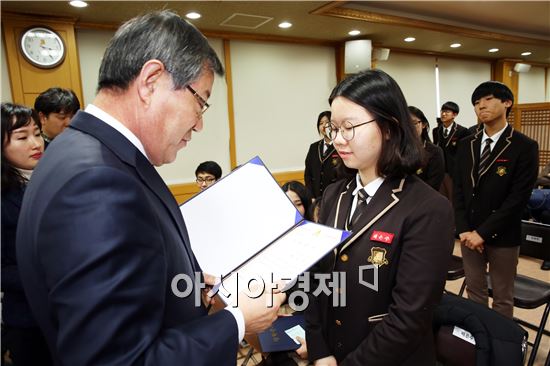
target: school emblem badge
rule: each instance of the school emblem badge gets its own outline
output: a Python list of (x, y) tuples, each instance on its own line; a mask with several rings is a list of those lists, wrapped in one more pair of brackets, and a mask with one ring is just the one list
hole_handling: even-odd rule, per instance
[(500, 176), (502, 177), (503, 176), (506, 174), (507, 174), (507, 170), (505, 166), (499, 166), (498, 168), (497, 166), (497, 171), (496, 173)]
[(337, 158), (333, 158), (331, 162), (333, 166), (336, 166), (338, 162), (338, 159)]
[(378, 247), (372, 247), (371, 250), (371, 254), (367, 259), (369, 263), (371, 263), (376, 266), (379, 267), (383, 265), (387, 265), (389, 263), (387, 259), (386, 258), (386, 253), (387, 253), (386, 249)]
[(423, 169), (421, 168), (419, 168), (416, 172), (417, 175), (419, 175), (423, 173)]

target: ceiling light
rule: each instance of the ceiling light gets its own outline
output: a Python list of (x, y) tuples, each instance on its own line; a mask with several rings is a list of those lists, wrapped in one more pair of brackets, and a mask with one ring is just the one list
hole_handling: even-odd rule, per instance
[(497, 48), (492, 48), (488, 50), (488, 52), (493, 53), (497, 52), (500, 50)]
[(283, 22), (278, 25), (279, 27), (284, 29), (292, 27), (292, 23), (288, 22), (284, 21), (286, 22)]
[(414, 37), (408, 37), (403, 40), (406, 42), (412, 42), (416, 40), (416, 38)]
[(521, 53), (522, 56), (528, 56), (532, 54), (532, 53), (528, 51), (526, 52)]
[(457, 48), (461, 47), (461, 44), (459, 43), (454, 43), (449, 46), (452, 48)]
[(352, 30), (347, 33), (351, 36), (355, 36), (360, 34), (361, 32), (358, 30)]
[(74, 7), (83, 8), (88, 6), (88, 5), (85, 1), (77, 0), (72, 0), (74, 1), (70, 1), (69, 4)]
[(202, 15), (196, 12), (190, 12), (185, 15), (188, 19), (199, 19), (201, 16)]

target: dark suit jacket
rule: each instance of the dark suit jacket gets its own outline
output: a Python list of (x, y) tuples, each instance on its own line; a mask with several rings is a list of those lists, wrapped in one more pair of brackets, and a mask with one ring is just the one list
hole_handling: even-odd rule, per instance
[(326, 154), (323, 156), (323, 148), (324, 140), (320, 140), (310, 145), (305, 161), (305, 166), (304, 179), (306, 187), (310, 192), (314, 198), (321, 197), (324, 190), (328, 185), (336, 181), (338, 176), (336, 167), (341, 161), (341, 160), (333, 145), (328, 149)]
[(34, 314), (47, 339), (56, 363), (66, 365), (234, 365), (238, 343), (238, 328), (234, 318), (227, 310), (208, 316), (204, 307), (194, 305), (195, 288), (190, 297), (180, 298), (172, 294), (171, 285), (174, 276), (181, 273), (191, 275), (200, 269), (190, 248), (188, 235), (176, 201), (152, 165), (125, 137), (99, 119), (81, 111), (76, 116), (67, 130), (53, 141), (34, 173), (23, 202), (17, 239), (17, 254), (22, 280)]
[(447, 173), (452, 176), (454, 175), (455, 163), (457, 159), (457, 152), (458, 142), (465, 137), (470, 135), (468, 129), (455, 122), (447, 138), (444, 137), (443, 131), (444, 127), (441, 125), (433, 129), (433, 136), (434, 144), (442, 148), (444, 154), (446, 174)]
[(488, 165), (479, 178), (477, 173), (483, 134), (482, 130), (460, 142), (458, 154), (462, 157), (457, 163), (456, 175), (454, 179), (454, 204), (457, 233), (475, 230), (485, 241), (485, 245), (506, 246), (517, 246), (521, 244), (521, 217), (528, 201), (538, 173), (538, 143), (517, 131), (508, 125), (491, 152)]
[(443, 151), (439, 146), (435, 145), (429, 141), (425, 141), (424, 145), (427, 161), (425, 165), (417, 171), (417, 174), (420, 178), (437, 191), (439, 191), (444, 177), (445, 171), (445, 167)]
[(18, 220), (24, 193), (24, 187), (2, 190), (1, 197), (1, 291), (3, 292), (2, 303), (2, 322), (12, 327), (18, 327), (25, 328), (37, 326), (26, 298), (20, 277), (16, 257), (16, 235)]
[[(349, 238), (337, 251), (326, 256), (317, 266), (321, 272), (342, 271), (346, 273), (345, 293), (346, 307), (333, 307), (331, 298), (322, 294), (317, 297), (311, 296), (309, 306), (306, 311), (306, 336), (310, 361), (331, 355), (335, 356), (340, 365), (434, 365), (435, 361), (432, 327), (432, 313), (442, 294), (453, 243), (452, 210), (448, 200), (425, 184), (414, 175), (403, 179), (386, 179), (367, 206), (365, 212), (356, 223), (357, 227)], [(342, 181), (329, 186), (323, 196), (320, 219), (322, 223), (339, 228), (345, 228), (353, 197), (352, 193), (356, 184), (354, 180), (349, 183)], [(372, 265), (378, 251), (378, 259), (386, 258), (387, 262), (378, 268), (378, 291), (359, 283), (360, 266)], [(374, 268), (361, 271), (363, 280), (372, 284), (374, 280)], [(376, 236), (382, 233), (394, 235), (391, 243), (381, 242)], [(372, 319), (377, 317), (382, 317), (378, 322)]]

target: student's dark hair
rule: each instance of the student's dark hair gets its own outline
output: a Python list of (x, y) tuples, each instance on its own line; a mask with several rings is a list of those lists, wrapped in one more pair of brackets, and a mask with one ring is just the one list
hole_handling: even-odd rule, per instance
[(216, 162), (212, 161), (206, 161), (200, 164), (199, 164), (195, 172), (195, 176), (196, 176), (200, 173), (206, 173), (210, 174), (214, 176), (216, 180), (220, 179), (222, 175), (222, 170), (221, 168)]
[(329, 105), (337, 97), (343, 97), (363, 107), (372, 115), (381, 131), (382, 137), (382, 149), (376, 168), (378, 175), (392, 177), (401, 177), (407, 174), (414, 174), (421, 165), (423, 160), (423, 149), (412, 124), (405, 97), (397, 83), (384, 71), (373, 69), (350, 76), (339, 83), (333, 90), (329, 98)]
[(449, 110), (457, 114), (459, 114), (459, 107), (456, 103), (451, 101), (447, 101), (442, 105), (441, 110)]
[(43, 92), (35, 99), (34, 108), (37, 112), (42, 112), (46, 117), (51, 113), (61, 113), (74, 114), (81, 108), (79, 100), (75, 93), (71, 90), (58, 87), (52, 87)]
[(111, 89), (126, 90), (132, 81), (136, 78), (147, 61), (155, 59), (161, 61), (167, 71), (171, 76), (174, 88), (181, 89), (197, 80), (205, 69), (209, 70), (221, 76), (224, 72), (220, 60), (203, 35), (192, 25), (171, 11), (165, 10), (147, 14), (131, 19), (121, 26), (109, 43), (102, 60), (99, 73), (98, 91), (105, 88)]
[(282, 189), (285, 193), (289, 191), (292, 191), (296, 193), (300, 199), (304, 207), (305, 213), (305, 218), (308, 220), (312, 220), (312, 217), (310, 217), (311, 211), (311, 207), (313, 202), (312, 197), (305, 185), (300, 182), (296, 181), (290, 181), (283, 184)]
[(496, 98), (504, 102), (508, 100), (512, 102), (512, 104), (506, 111), (506, 117), (508, 117), (513, 105), (514, 101), (514, 96), (511, 90), (504, 84), (500, 82), (494, 81), (488, 81), (482, 83), (473, 91), (471, 99), (472, 105), (475, 105), (476, 101), (484, 97), (491, 95)]
[(319, 130), (322, 118), (325, 117), (327, 117), (330, 122), (331, 116), (331, 111), (324, 111), (320, 113), (317, 119), (317, 131), (320, 132)]
[(4, 152), (5, 147), (10, 140), (13, 131), (26, 126), (33, 122), (41, 129), (41, 125), (37, 115), (32, 109), (21, 105), (9, 103), (2, 103), (0, 108), (1, 110), (1, 153), (2, 151), (1, 160), (1, 189), (4, 190), (20, 187), (26, 184), (26, 179), (20, 174), (19, 170), (8, 161)]
[(430, 128), (429, 122), (428, 120), (422, 111), (418, 108), (414, 106), (409, 106), (408, 108), (410, 113), (416, 116), (422, 123), (423, 124), (422, 128), (421, 137), (420, 135), (422, 142), (427, 141), (431, 142), (431, 140), (429, 136), (429, 132), (428, 132)]

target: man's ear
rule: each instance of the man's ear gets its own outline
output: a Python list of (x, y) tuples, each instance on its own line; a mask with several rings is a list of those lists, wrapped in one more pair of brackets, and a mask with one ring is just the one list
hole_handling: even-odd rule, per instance
[(164, 64), (160, 61), (155, 59), (146, 62), (141, 69), (140, 73), (136, 79), (136, 86), (139, 97), (144, 103), (147, 107), (150, 103), (151, 98), (155, 90), (155, 84), (165, 70)]
[(505, 100), (504, 103), (505, 107), (508, 108), (512, 106), (513, 104), (514, 103), (510, 100)]
[(42, 126), (43, 124), (44, 126), (46, 119), (46, 115), (42, 112), (38, 112), (39, 120)]

